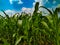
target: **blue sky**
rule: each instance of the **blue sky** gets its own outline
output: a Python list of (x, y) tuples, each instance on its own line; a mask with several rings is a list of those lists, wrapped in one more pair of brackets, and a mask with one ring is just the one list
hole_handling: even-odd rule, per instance
[[(33, 4), (34, 0), (30, 1), (32, 0), (20, 0), (24, 3), (20, 4), (18, 4), (19, 0), (14, 1), (16, 0), (12, 0), (10, 3), (10, 0), (0, 0), (0, 10), (5, 10), (9, 9), (14, 10), (21, 10), (22, 7), (32, 8), (33, 6)], [(12, 5), (11, 3), (12, 1)]]
[[(33, 7), (33, 4), (35, 2), (35, 0), (21, 0), (22, 4), (18, 4), (19, 0), (0, 0), (0, 10), (7, 10), (7, 9), (10, 9), (10, 10), (21, 10), (23, 7), (26, 7), (26, 8), (32, 8)], [(41, 3), (43, 3), (44, 6), (46, 6), (46, 7), (50, 7), (51, 9), (52, 7), (56, 7), (60, 3), (60, 0), (49, 0), (46, 2), (46, 0), (43, 0)], [(38, 0), (40, 2), (40, 0)], [(11, 2), (13, 3), (11, 4)], [(10, 1), (12, 1), (10, 2)], [(46, 3), (45, 2), (46, 2)], [(55, 3), (55, 4), (54, 4)]]
[[(60, 3), (60, 0), (0, 0), (0, 10), (3, 10), (8, 13), (10, 12), (11, 13), (15, 12), (16, 13), (18, 11), (20, 11), (32, 12), (35, 2), (39, 2), (41, 7), (41, 5), (42, 5), (48, 8), (53, 8), (57, 7)], [(26, 11), (26, 10), (27, 10), (28, 11)]]

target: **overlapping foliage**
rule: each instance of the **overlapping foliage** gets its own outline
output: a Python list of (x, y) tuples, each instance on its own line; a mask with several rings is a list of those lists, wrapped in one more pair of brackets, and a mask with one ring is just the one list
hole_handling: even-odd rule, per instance
[[(60, 37), (59, 39), (60, 33), (60, 18), (58, 18), (58, 13), (60, 10), (60, 8), (56, 8), (55, 11), (51, 12), (50, 10), (43, 6), (41, 6), (39, 7), (39, 3), (37, 2), (35, 6), (35, 9), (32, 15), (32, 16), (29, 14), (23, 13), (25, 14), (22, 13), (21, 15), (17, 13), (18, 14), (16, 14), (11, 17), (9, 17), (3, 10), (3, 12), (5, 15), (5, 17), (4, 17), (0, 15), (0, 45), (60, 45), (59, 43), (60, 41)], [(39, 14), (38, 12), (39, 8), (45, 8), (50, 14), (46, 15), (48, 16), (43, 16), (41, 11)]]

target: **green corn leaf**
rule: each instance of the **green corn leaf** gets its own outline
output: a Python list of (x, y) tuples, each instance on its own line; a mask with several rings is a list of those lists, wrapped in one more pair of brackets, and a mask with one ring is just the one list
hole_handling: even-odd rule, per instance
[(6, 14), (2, 9), (2, 11), (9, 20), (9, 18), (8, 14)]
[(49, 27), (46, 22), (42, 21), (41, 24), (48, 29), (49, 29)]
[(38, 9), (39, 5), (39, 2), (36, 2), (35, 7), (34, 13), (38, 13), (37, 12), (39, 8)]
[(43, 8), (47, 10), (52, 16), (54, 14), (51, 12), (52, 11), (47, 8), (43, 6), (38, 7), (41, 8)]
[(7, 41), (6, 39), (2, 38), (2, 39), (4, 43), (3, 45), (10, 45)]
[(21, 39), (25, 37), (23, 36), (21, 36), (16, 40), (15, 45), (19, 45), (18, 44), (21, 40)]

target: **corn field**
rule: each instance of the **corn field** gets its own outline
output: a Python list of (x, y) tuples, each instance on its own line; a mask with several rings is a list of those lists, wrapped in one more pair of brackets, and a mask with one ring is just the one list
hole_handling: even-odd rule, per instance
[[(22, 14), (17, 13), (15, 14), (11, 17), (10, 18), (8, 14), (7, 14), (3, 11), (2, 11), (5, 15), (5, 16), (4, 18), (1, 14), (0, 17), (0, 45), (60, 45), (60, 18), (58, 16), (58, 12), (60, 12), (60, 8), (55, 8), (57, 9), (53, 10), (52, 11), (47, 8), (43, 6), (41, 6), (39, 7), (39, 2), (36, 2), (35, 7), (35, 9), (32, 15), (31, 14), (21, 13)], [(38, 13), (39, 8), (42, 8), (46, 9), (49, 13), (48, 15), (44, 16), (43, 16), (42, 12), (40, 12)]]

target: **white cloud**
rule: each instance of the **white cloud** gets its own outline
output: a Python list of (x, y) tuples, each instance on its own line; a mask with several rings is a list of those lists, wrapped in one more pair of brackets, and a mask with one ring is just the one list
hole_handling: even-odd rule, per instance
[[(4, 12), (10, 16), (11, 16), (16, 13), (14, 10), (9, 10), (9, 9), (5, 11)], [(1, 11), (0, 10), (0, 15), (5, 16), (3, 12)]]
[(22, 12), (24, 12), (28, 14), (29, 13), (33, 13), (34, 9), (35, 8), (29, 8), (23, 7), (21, 11)]
[(13, 5), (13, 1), (18, 1), (18, 4), (22, 4), (24, 3), (20, 0), (9, 0), (11, 5), (12, 3)]
[[(11, 9), (5, 10), (5, 13), (9, 15), (10, 16), (12, 16), (16, 13), (22, 14), (20, 13), (24, 12), (28, 14), (31, 13), (32, 14), (34, 10), (34, 8), (29, 8), (23, 7), (21, 10), (21, 11), (9, 10)], [(3, 12), (0, 12), (0, 15), (5, 16)]]
[(24, 3), (20, 0), (19, 0), (18, 4), (22, 4)]
[(12, 4), (12, 0), (8, 0), (10, 1), (10, 4)]
[(13, 10), (7, 10), (4, 12), (10, 16), (14, 15), (16, 12)]
[[(3, 11), (10, 16), (8, 17), (12, 16), (17, 13), (21, 14), (21, 12), (19, 11), (12, 10), (8, 9), (8, 10)], [(0, 10), (0, 15), (5, 16), (3, 12), (1, 11)]]

